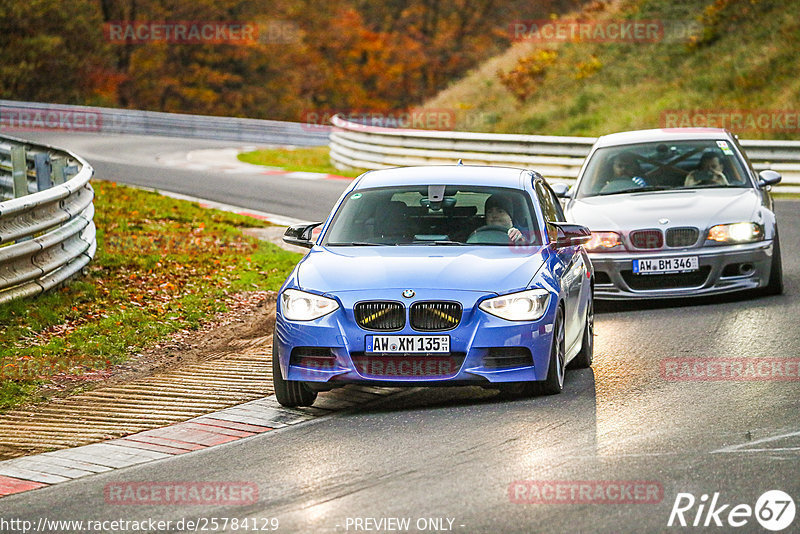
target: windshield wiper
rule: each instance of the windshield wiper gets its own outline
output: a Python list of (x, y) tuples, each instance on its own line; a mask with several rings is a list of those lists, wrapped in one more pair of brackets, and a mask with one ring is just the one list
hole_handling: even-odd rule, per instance
[(390, 246), (382, 243), (364, 242), (338, 242), (336, 243), (327, 243), (327, 246)]
[(449, 240), (434, 240), (430, 241), (422, 240), (417, 240), (412, 242), (412, 244), (440, 245), (447, 246), (453, 246), (451, 245), (460, 246), (465, 245), (465, 243)]
[(654, 186), (649, 186), (630, 188), (618, 190), (603, 192), (598, 193), (598, 196), (604, 196), (617, 194), (621, 194), (641, 192), (660, 191), (674, 189), (673, 187), (665, 186), (660, 186), (652, 185)]

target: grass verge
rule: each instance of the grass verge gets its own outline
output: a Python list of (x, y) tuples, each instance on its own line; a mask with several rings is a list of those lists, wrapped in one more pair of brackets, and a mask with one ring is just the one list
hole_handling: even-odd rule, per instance
[(58, 290), (37, 297), (0, 305), (0, 411), (36, 398), (37, 387), (58, 379), (100, 374), (146, 346), (178, 330), (195, 329), (212, 316), (227, 309), (228, 295), (245, 290), (276, 290), (302, 256), (244, 235), (239, 228), (267, 226), (262, 221), (234, 214), (201, 208), (196, 204), (106, 182), (94, 182), (98, 250), (87, 275)]
[(330, 163), (329, 148), (325, 146), (319, 147), (311, 147), (276, 149), (265, 149), (239, 154), (239, 160), (248, 163), (267, 166), (279, 167), (289, 171), (300, 171), (322, 173), (350, 177), (356, 177), (364, 172), (364, 168), (350, 171), (344, 171), (337, 169)]

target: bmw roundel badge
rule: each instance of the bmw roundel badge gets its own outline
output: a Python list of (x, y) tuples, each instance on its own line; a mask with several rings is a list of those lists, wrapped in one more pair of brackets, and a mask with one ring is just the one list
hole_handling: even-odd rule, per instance
[(406, 298), (411, 298), (415, 296), (415, 291), (409, 289), (404, 291), (403, 290), (402, 296)]

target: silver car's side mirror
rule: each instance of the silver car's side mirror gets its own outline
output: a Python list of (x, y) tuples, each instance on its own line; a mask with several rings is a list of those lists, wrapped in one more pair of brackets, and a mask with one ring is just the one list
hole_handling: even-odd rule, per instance
[(551, 185), (551, 188), (556, 197), (561, 198), (570, 198), (571, 196), (570, 186), (565, 183), (556, 183)]
[(760, 188), (764, 188), (768, 186), (774, 185), (778, 183), (782, 180), (782, 176), (778, 172), (771, 170), (764, 170), (759, 173), (759, 180), (758, 184)]

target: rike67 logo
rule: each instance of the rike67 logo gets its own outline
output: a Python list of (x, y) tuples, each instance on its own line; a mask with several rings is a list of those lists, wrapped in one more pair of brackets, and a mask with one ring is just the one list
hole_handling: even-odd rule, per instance
[(754, 517), (764, 529), (775, 532), (784, 530), (793, 523), (796, 512), (795, 503), (791, 496), (781, 490), (770, 490), (762, 494), (757, 500), (753, 508), (748, 504), (740, 504), (734, 505), (722, 502), (719, 491), (714, 493), (709, 500), (709, 494), (704, 494), (698, 499), (690, 493), (678, 493), (672, 508), (667, 525), (671, 526), (718, 527), (737, 528), (749, 524)]

